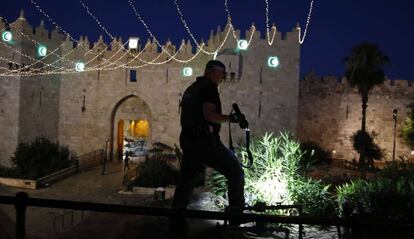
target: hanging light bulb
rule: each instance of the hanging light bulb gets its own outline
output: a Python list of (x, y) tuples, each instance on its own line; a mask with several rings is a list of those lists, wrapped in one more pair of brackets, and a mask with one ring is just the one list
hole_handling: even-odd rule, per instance
[(131, 37), (130, 39), (129, 37), (128, 45), (129, 49), (138, 49), (138, 44), (139, 38), (135, 37)]

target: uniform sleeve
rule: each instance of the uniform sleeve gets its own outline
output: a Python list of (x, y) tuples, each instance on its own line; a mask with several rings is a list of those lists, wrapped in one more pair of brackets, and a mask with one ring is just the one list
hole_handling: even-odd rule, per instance
[(201, 102), (206, 102), (216, 104), (218, 99), (219, 99), (219, 95), (218, 92), (217, 87), (212, 84), (209, 84), (202, 88), (200, 94)]

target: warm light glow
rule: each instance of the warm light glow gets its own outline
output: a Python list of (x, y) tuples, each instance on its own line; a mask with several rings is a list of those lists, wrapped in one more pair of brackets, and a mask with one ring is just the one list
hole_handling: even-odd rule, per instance
[(134, 135), (139, 137), (143, 137), (144, 138), (149, 137), (149, 131), (150, 133), (149, 125), (148, 121), (144, 120), (138, 120), (140, 121), (135, 121), (134, 128)]
[(2, 33), (2, 40), (6, 42), (10, 42), (12, 40), (13, 36), (11, 32), (7, 31), (6, 31)]
[(138, 44), (139, 38), (133, 37), (129, 38), (129, 40), (128, 45), (129, 49), (138, 49)]
[(188, 77), (193, 75), (193, 71), (192, 67), (187, 67), (183, 68), (182, 72), (185, 77)]
[(85, 69), (85, 64), (81, 62), (78, 62), (77, 64), (76, 62), (75, 69), (77, 72), (83, 72)]
[(42, 57), (46, 56), (47, 52), (47, 48), (44, 46), (38, 46), (37, 52), (40, 57)]
[(274, 68), (278, 67), (280, 63), (278, 57), (274, 56), (270, 56), (272, 57), (269, 57), (267, 62), (269, 67)]
[(411, 155), (414, 155), (414, 151), (411, 151)]
[(335, 154), (336, 154), (336, 150), (333, 150), (332, 153)]
[(241, 41), (240, 39), (237, 43), (238, 49), (242, 50), (246, 50), (247, 49), (249, 44), (248, 43), (246, 40), (242, 39)]

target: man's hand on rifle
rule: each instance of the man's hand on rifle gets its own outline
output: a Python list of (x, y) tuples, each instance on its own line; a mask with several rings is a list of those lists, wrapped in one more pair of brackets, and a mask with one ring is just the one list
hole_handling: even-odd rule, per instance
[(238, 123), (244, 120), (245, 120), (245, 116), (244, 114), (240, 114), (232, 113), (228, 116), (230, 117), (230, 122), (233, 123)]

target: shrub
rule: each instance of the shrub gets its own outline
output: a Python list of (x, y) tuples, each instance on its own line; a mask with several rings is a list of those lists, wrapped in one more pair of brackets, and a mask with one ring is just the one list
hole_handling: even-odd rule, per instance
[(410, 106), (411, 110), (408, 115), (404, 122), (401, 134), (406, 143), (412, 148), (414, 148), (414, 104), (411, 104)]
[(343, 215), (347, 211), (349, 215), (355, 215), (373, 217), (380, 217), (386, 219), (414, 219), (414, 166), (401, 162), (394, 162), (387, 164), (385, 168), (379, 172), (375, 180), (369, 181), (359, 179), (337, 187), (337, 196), (339, 213)]
[(336, 211), (336, 206), (333, 195), (330, 190), (332, 185), (322, 183), (320, 180), (316, 180), (311, 178), (303, 178), (300, 180), (296, 180), (292, 181), (289, 185), (289, 189), (291, 196), (292, 201), (299, 205), (303, 205), (303, 213), (306, 214), (316, 216), (331, 216), (335, 215)]
[(309, 142), (305, 142), (301, 143), (300, 147), (304, 154), (300, 163), (305, 166), (308, 165), (316, 165), (329, 164), (332, 162), (332, 158), (330, 152), (326, 150), (325, 150), (320, 146), (317, 143), (308, 141)]
[(74, 162), (69, 159), (69, 151), (67, 147), (60, 146), (59, 143), (54, 143), (44, 137), (38, 137), (33, 142), (27, 143), (23, 142), (18, 145), (13, 157), (12, 158), (13, 167), (7, 171), (10, 176), (31, 179), (36, 179), (70, 166)]
[(365, 166), (373, 167), (373, 160), (380, 160), (382, 159), (384, 155), (383, 151), (374, 141), (375, 136), (372, 132), (372, 134), (370, 134), (361, 130), (358, 130), (356, 133), (351, 136), (351, 141), (352, 139), (354, 149), (359, 153), (364, 153), (365, 157), (365, 162), (360, 162), (360, 167), (367, 167)]
[[(308, 179), (304, 177), (304, 171), (300, 164), (303, 153), (300, 148), (300, 144), (293, 139), (289, 133), (281, 133), (277, 138), (270, 134), (266, 134), (260, 139), (252, 140), (250, 148), (254, 158), (252, 167), (244, 170), (245, 174), (245, 191), (246, 203), (252, 205), (258, 202), (264, 202), (269, 205), (275, 205), (279, 203), (286, 204), (293, 204), (298, 203), (302, 204), (304, 208), (304, 212), (311, 213), (318, 212), (321, 205), (315, 200), (322, 200), (323, 206), (332, 207), (333, 203), (330, 197), (326, 196), (329, 194), (329, 186), (322, 185), (320, 181)], [(227, 190), (225, 177), (216, 172), (208, 178), (207, 183), (213, 193), (224, 196)], [(239, 155), (243, 160), (247, 159), (247, 152), (245, 148), (241, 148)], [(324, 209), (322, 213), (332, 209)]]
[(139, 164), (138, 169), (138, 177), (134, 180), (133, 185), (147, 187), (164, 187), (168, 185), (176, 184), (178, 176), (177, 171), (170, 166), (167, 161), (162, 159), (163, 156), (160, 154), (156, 154), (150, 158), (146, 158), (143, 162)]

